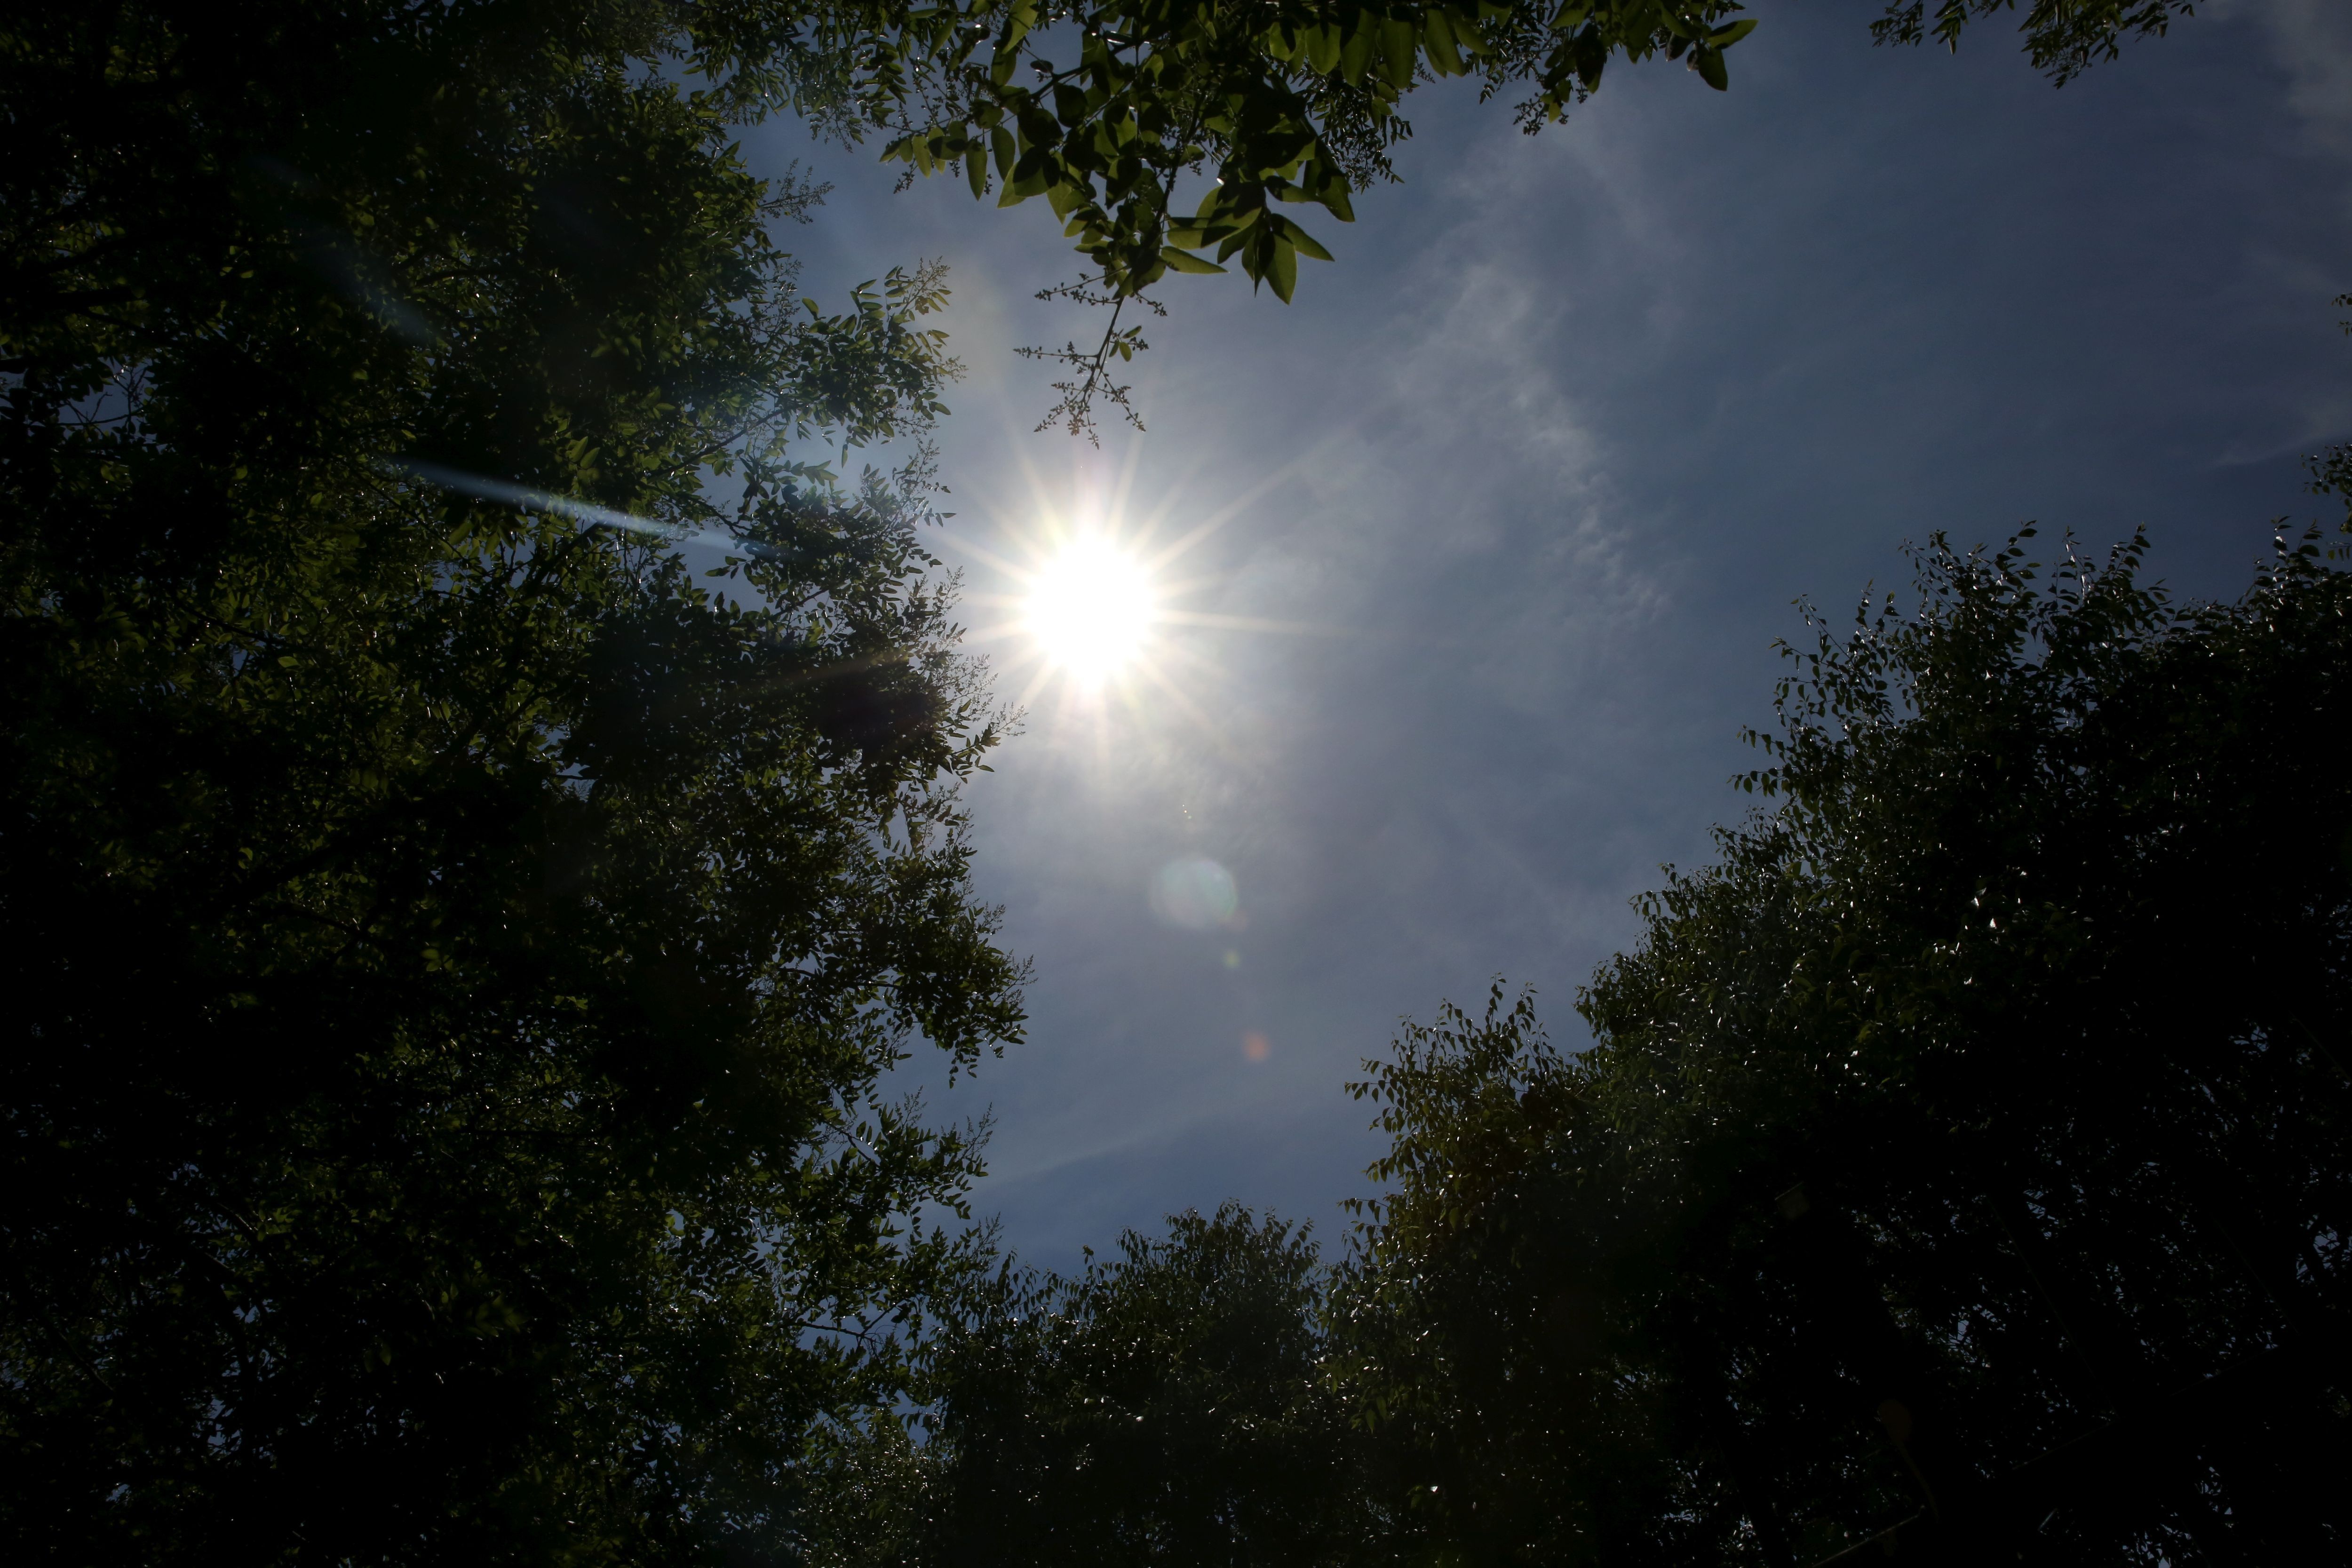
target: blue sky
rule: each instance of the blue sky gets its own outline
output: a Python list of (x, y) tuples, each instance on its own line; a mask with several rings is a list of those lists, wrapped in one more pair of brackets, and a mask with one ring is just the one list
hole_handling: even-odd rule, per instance
[[(919, 256), (951, 265), (949, 328), (969, 371), (941, 438), (955, 517), (939, 553), (965, 565), (976, 629), (1000, 622), (1001, 559), (1054, 514), (1115, 510), (1164, 542), (1224, 520), (1165, 571), (1195, 612), (1288, 628), (1168, 627), (1136, 701), (1071, 705), (1050, 685), (971, 797), (982, 896), (1004, 905), (1007, 942), (1035, 963), (1029, 1037), (933, 1105), (998, 1122), (982, 1202), (1023, 1256), (1057, 1266), (1172, 1210), (1234, 1198), (1314, 1223), (1328, 1243), (1376, 1146), (1342, 1085), (1407, 1016), (1481, 999), (1492, 976), (1535, 986), (1556, 1040), (1581, 1043), (1574, 988), (1637, 931), (1628, 901), (1748, 806), (1727, 781), (1752, 763), (1738, 731), (1769, 721), (1775, 637), (1801, 636), (1801, 595), (1842, 616), (1868, 584), (1903, 586), (1906, 540), (2000, 541), (2028, 519), (2103, 546), (2147, 526), (2157, 571), (2185, 595), (2234, 594), (2282, 516), (2313, 517), (2298, 459), (2352, 429), (2352, 354), (2329, 299), (2352, 289), (2352, 7), (2320, 0), (2228, 3), (2056, 91), (1989, 25), (1958, 55), (1870, 48), (1871, 4), (1766, 4), (1721, 95), (1678, 68), (1619, 68), (1572, 121), (1529, 140), (1465, 90), (1418, 94), (1398, 185), (1367, 194), (1286, 308), (1234, 279), (1173, 279), (1133, 379), (1147, 434), (1105, 430), (1102, 449), (1031, 428), (1053, 397), (1013, 347), (1099, 331), (1090, 315), (1028, 298), (1076, 269), (1042, 204), (1002, 213), (946, 181), (892, 195), (893, 172), (776, 123), (746, 140), (756, 167), (812, 164), (835, 188), (813, 226), (790, 235), (820, 296)], [(1171, 924), (1149, 896), (1162, 866), (1201, 858), (1230, 869), (1238, 918), (1207, 931)], [(1019, 639), (976, 644), (1021, 695)]]

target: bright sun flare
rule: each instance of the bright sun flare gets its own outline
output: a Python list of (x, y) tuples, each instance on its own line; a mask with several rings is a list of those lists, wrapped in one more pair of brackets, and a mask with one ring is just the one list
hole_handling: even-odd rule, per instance
[(1143, 564), (1098, 540), (1082, 539), (1072, 542), (1034, 574), (1025, 605), (1025, 626), (1050, 660), (1081, 682), (1097, 682), (1117, 672), (1140, 652), (1154, 616), (1154, 601)]

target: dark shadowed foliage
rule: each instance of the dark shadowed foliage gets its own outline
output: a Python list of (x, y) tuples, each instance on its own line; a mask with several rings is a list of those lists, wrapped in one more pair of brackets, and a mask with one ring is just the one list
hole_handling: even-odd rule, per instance
[[(843, 488), (795, 445), (919, 435), (952, 368), (919, 319), (940, 300), (934, 275), (892, 276), (835, 318), (804, 310), (770, 228), (807, 201), (744, 173), (717, 108), (643, 68), (673, 24), (660, 6), (63, 5), (6, 23), (0, 528), (0, 934), (12, 1031), (0, 1058), (0, 1554), (20, 1563), (696, 1561), (784, 1551), (796, 1531), (796, 1464), (811, 1421), (889, 1398), (901, 1370), (878, 1326), (905, 1310), (962, 1244), (912, 1215), (953, 1217), (975, 1151), (873, 1097), (877, 1075), (925, 1039), (964, 1066), (1018, 1030), (1017, 975), (970, 896), (955, 785), (996, 739), (919, 545), (922, 468)], [(695, 584), (667, 540), (689, 531), (730, 542), (719, 593)]]
[(2333, 1561), (2347, 1550), (2346, 1237), (2352, 1199), (2352, 578), (2325, 563), (2315, 536), (2282, 553), (2237, 604), (2180, 610), (2138, 580), (2137, 542), (2097, 569), (2069, 553), (2044, 579), (2020, 542), (1992, 557), (1926, 550), (1915, 608), (1883, 601), (1796, 659), (1755, 786), (1780, 805), (1720, 837), (1723, 860), (1644, 901), (1644, 941), (1603, 968), (1579, 999), (1599, 1044), (1574, 1059), (1550, 1050), (1527, 1002), (1411, 1030), (1363, 1086), (1396, 1141), (1339, 1295), (1340, 1332), (1427, 1549), (1480, 1562), (1817, 1563), (1859, 1542), (1938, 1563)]
[(888, 1423), (841, 1454), (835, 1532), (820, 1561), (837, 1563), (1052, 1564), (1319, 1564), (1360, 1561), (1367, 1549), (1371, 1507), (1319, 1325), (1323, 1271), (1305, 1234), (1230, 1205), (1213, 1216), (1177, 1215), (1163, 1239), (1123, 1235), (1114, 1260), (1092, 1262), (1075, 1279), (1005, 1268), (974, 1280), (927, 1352), (922, 1443)]

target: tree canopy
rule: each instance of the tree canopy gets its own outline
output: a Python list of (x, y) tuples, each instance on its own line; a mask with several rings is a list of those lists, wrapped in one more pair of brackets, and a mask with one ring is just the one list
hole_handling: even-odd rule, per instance
[(1323, 1270), (1305, 1232), (1230, 1205), (1213, 1215), (1177, 1215), (1163, 1239), (1124, 1234), (1108, 1261), (1091, 1258), (1076, 1279), (1004, 1265), (959, 1298), (924, 1358), (931, 1502), (908, 1557), (982, 1565), (1228, 1563), (1313, 1565), (1354, 1561), (1355, 1548), (1371, 1535), (1343, 1394), (1331, 1382), (1320, 1318)]
[(1579, 996), (1598, 1044), (1573, 1058), (1550, 1049), (1527, 1002), (1411, 1030), (1361, 1086), (1395, 1142), (1339, 1296), (1371, 1416), (1420, 1467), (1426, 1533), (1479, 1561), (1817, 1563), (1865, 1540), (1963, 1561), (2194, 1561), (2337, 1555), (2352, 1523), (2333, 1478), (2352, 1448), (2340, 1347), (2347, 1295), (2341, 1241), (2352, 1218), (2352, 841), (2341, 737), (2352, 692), (2352, 582), (2306, 538), (2232, 605), (2177, 608), (2139, 579), (2137, 542), (2098, 568), (2067, 552), (2043, 583), (2022, 538), (1992, 556), (1928, 548), (1914, 611), (1882, 600), (1795, 658), (1756, 788), (1779, 805), (1720, 837), (1721, 859), (1643, 901), (1645, 935)]
[[(962, 1068), (1019, 1032), (1019, 973), (970, 893), (956, 786), (998, 736), (922, 545), (924, 463), (836, 481), (817, 446), (920, 437), (953, 370), (933, 330), (937, 273), (892, 273), (832, 315), (807, 306), (772, 229), (808, 200), (743, 169), (719, 105), (644, 68), (678, 14), (657, 7), (516, 5), (38, 8), (7, 23), (0, 616), (0, 921), (16, 1026), (0, 1063), (6, 1311), (0, 1315), (0, 1538), (15, 1561), (692, 1561), (783, 1550), (795, 1531), (794, 1463), (812, 1420), (891, 1396), (900, 1381), (887, 1327), (956, 1256), (973, 1143), (875, 1095), (878, 1076), (923, 1040)], [(732, 551), (717, 584), (698, 583), (671, 542), (692, 531)]]

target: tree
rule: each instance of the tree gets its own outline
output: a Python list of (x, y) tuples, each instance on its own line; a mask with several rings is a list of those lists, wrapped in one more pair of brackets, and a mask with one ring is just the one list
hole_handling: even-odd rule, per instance
[[(1373, 1538), (1345, 1405), (1328, 1378), (1319, 1318), (1323, 1270), (1305, 1232), (1229, 1204), (1213, 1215), (1172, 1215), (1163, 1240), (1124, 1233), (1115, 1258), (1070, 1279), (1004, 1266), (974, 1282), (926, 1352), (927, 1483), (900, 1494), (920, 1498), (919, 1527), (898, 1531), (920, 1546), (899, 1556), (856, 1560), (967, 1564), (1319, 1564), (1358, 1561)], [(879, 1436), (882, 1451), (910, 1455), (893, 1427)]]
[[(722, 96), (673, 79), (688, 8), (647, 5), (159, 4), (17, 9), (5, 26), (0, 223), (0, 950), (15, 1021), (1, 1063), (0, 1542), (22, 1562), (751, 1561), (791, 1546), (807, 1432), (893, 1396), (902, 1372), (888, 1329), (968, 1245), (956, 1226), (975, 1145), (877, 1097), (877, 1076), (926, 1039), (961, 1068), (1019, 1031), (1018, 974), (970, 893), (956, 787), (998, 736), (923, 550), (924, 462), (837, 483), (811, 448), (920, 436), (954, 367), (923, 319), (942, 298), (935, 270), (891, 274), (835, 317), (804, 307), (770, 229), (811, 199), (741, 168)], [(696, 531), (731, 550), (715, 586), (697, 583), (671, 544)]]
[(2067, 552), (2044, 587), (2025, 552), (2028, 535), (1991, 557), (1927, 549), (1914, 614), (1883, 602), (1796, 658), (1754, 787), (1779, 805), (1719, 838), (1721, 860), (1643, 900), (1644, 937), (1579, 994), (1597, 1045), (1575, 1058), (1550, 1050), (1527, 1001), (1410, 1030), (1362, 1085), (1395, 1142), (1339, 1298), (1358, 1376), (1430, 1540), (1475, 1561), (1821, 1563), (1868, 1541), (1938, 1561), (2221, 1561), (2340, 1557), (2351, 1523), (2337, 1480), (2352, 1444), (2342, 1345), (2348, 1287), (2340, 1241), (2352, 1219), (2352, 805), (2341, 737), (2352, 710), (2352, 577), (2325, 563), (2315, 534), (2288, 548), (2237, 604), (2179, 609), (2138, 579), (2138, 542), (2098, 569)]

